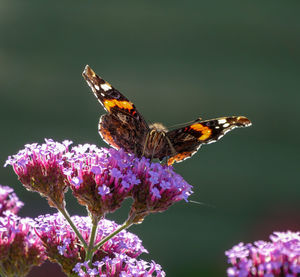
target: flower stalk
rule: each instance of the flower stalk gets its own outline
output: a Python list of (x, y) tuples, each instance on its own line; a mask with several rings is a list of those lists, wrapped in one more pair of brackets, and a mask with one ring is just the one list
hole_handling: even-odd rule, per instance
[(93, 248), (97, 232), (99, 220), (101, 220), (98, 218), (92, 218), (92, 227), (89, 240), (89, 244), (86, 250), (86, 256), (85, 261), (90, 261), (91, 264), (91, 262), (93, 257), (93, 253), (96, 251), (93, 251)]
[(127, 229), (132, 225), (134, 224), (131, 222), (126, 221), (126, 222), (113, 232), (107, 236), (98, 243), (93, 247), (92, 251), (96, 251), (98, 249), (105, 243), (109, 240), (116, 236), (118, 234), (122, 231)]
[(74, 224), (69, 214), (65, 208), (64, 206), (56, 206), (56, 207), (58, 210), (63, 216), (66, 219), (70, 226), (73, 230), (85, 249), (89, 248), (86, 242), (79, 231), (78, 230)]

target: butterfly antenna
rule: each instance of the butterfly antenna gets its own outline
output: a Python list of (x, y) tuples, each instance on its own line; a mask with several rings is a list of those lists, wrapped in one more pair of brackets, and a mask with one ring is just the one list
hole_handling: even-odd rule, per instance
[(213, 205), (212, 205), (202, 202), (190, 200), (189, 202), (195, 204), (201, 205), (212, 208), (217, 208)]
[(175, 124), (167, 127), (169, 129), (180, 127), (184, 127), (183, 126), (191, 124), (202, 120), (202, 118), (201, 117), (197, 118), (197, 119), (182, 123)]

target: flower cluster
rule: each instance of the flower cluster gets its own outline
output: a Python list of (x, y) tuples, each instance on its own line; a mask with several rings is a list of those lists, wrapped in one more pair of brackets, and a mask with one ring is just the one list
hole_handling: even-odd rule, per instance
[(163, 166), (158, 163), (151, 163), (148, 159), (142, 158), (135, 161), (134, 168), (133, 170), (141, 182), (141, 185), (133, 187), (132, 196), (134, 201), (129, 215), (133, 218), (134, 223), (140, 223), (147, 214), (158, 212), (163, 212), (171, 205), (181, 200), (187, 201), (187, 199), (192, 193), (192, 186), (187, 183), (182, 177), (174, 172), (172, 167), (165, 165)]
[(96, 146), (86, 144), (73, 147), (71, 151), (63, 156), (70, 167), (63, 172), (68, 176), (68, 180), (74, 194), (80, 203), (86, 205), (92, 214), (102, 215), (109, 212), (113, 212), (120, 207), (123, 200), (129, 197), (134, 198), (134, 203), (132, 207), (131, 214), (135, 215), (135, 223), (141, 220), (148, 214), (152, 212), (160, 212), (165, 210), (174, 203), (183, 199), (187, 200), (188, 196), (192, 193), (190, 185), (186, 183), (182, 177), (174, 172), (172, 168), (167, 166), (163, 166), (157, 163), (151, 163), (148, 159), (135, 157), (126, 153), (122, 150), (108, 149), (103, 148), (99, 150)]
[(293, 232), (290, 231), (286, 232), (275, 232), (270, 236), (271, 242), (259, 241), (247, 244), (240, 243), (229, 250), (225, 252), (232, 266), (227, 271), (228, 277), (248, 277), (252, 276), (263, 277), (261, 276), (268, 277), (282, 276), (293, 277), (300, 276), (300, 232)]
[[(44, 243), (48, 257), (52, 261), (57, 262), (61, 265), (65, 273), (71, 274), (73, 269), (76, 264), (85, 260), (85, 253), (84, 249), (74, 232), (64, 218), (59, 214), (52, 215), (39, 216), (36, 220), (37, 224), (36, 229), (37, 234)], [(102, 245), (102, 247), (95, 252), (94, 255), (93, 261), (100, 261), (105, 257), (114, 257), (114, 254), (124, 254), (131, 258), (135, 258), (143, 253), (147, 253), (147, 250), (143, 247), (140, 239), (135, 235), (126, 231), (122, 231)], [(92, 223), (89, 217), (72, 216), (71, 218), (84, 239), (88, 242), (90, 236)], [(98, 231), (95, 239), (95, 243), (99, 242), (105, 237), (117, 229), (120, 225), (108, 220), (102, 219), (98, 224)]]
[(64, 172), (68, 177), (69, 184), (75, 197), (76, 197), (80, 204), (85, 205), (92, 214), (102, 216), (109, 212), (113, 212), (120, 207), (124, 199), (128, 198), (133, 187), (141, 182), (139, 181), (133, 173), (131, 169), (133, 166), (134, 157), (127, 154), (121, 150), (117, 151), (113, 149), (107, 149), (105, 148), (99, 149), (94, 145), (85, 144), (74, 147), (72, 149), (69, 153), (64, 156), (69, 166)]
[(0, 184), (0, 217), (3, 216), (3, 215), (5, 211), (9, 211), (12, 213), (17, 214), (21, 207), (24, 205), (15, 194), (13, 189), (7, 186), (1, 186)]
[(68, 152), (68, 146), (73, 142), (69, 141), (65, 141), (61, 143), (55, 142), (51, 139), (45, 139), (45, 143), (39, 146), (37, 143), (25, 145), (25, 149), (20, 150), (17, 154), (9, 157), (4, 166), (11, 165), (18, 176), (21, 183), (29, 190), (38, 192), (47, 198), (50, 206), (54, 207), (64, 205), (64, 193), (67, 187), (65, 183), (65, 176), (63, 173), (64, 163), (62, 159), (62, 155)]
[(85, 277), (96, 276), (103, 277), (101, 276), (110, 277), (116, 277), (114, 276), (127, 277), (133, 276), (140, 277), (148, 277), (153, 276), (162, 277), (166, 276), (160, 265), (156, 264), (153, 260), (151, 263), (145, 262), (147, 261), (133, 259), (124, 254), (115, 254), (115, 257), (112, 258), (107, 256), (100, 262), (98, 261), (93, 263), (93, 267), (90, 267), (87, 262), (83, 263), (79, 263), (75, 266), (74, 270), (78, 275), (80, 277)]
[(34, 221), (29, 218), (20, 218), (9, 211), (6, 211), (3, 217), (0, 217), (0, 273), (4, 276), (25, 276), (30, 270), (32, 266), (41, 265), (46, 258), (44, 252), (44, 248), (40, 240), (34, 232)]

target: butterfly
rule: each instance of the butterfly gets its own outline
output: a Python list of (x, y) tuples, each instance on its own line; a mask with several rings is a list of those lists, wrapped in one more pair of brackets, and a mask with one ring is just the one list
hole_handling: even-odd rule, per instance
[(143, 156), (152, 159), (166, 160), (168, 165), (172, 165), (175, 162), (180, 162), (190, 157), (197, 152), (202, 145), (216, 142), (228, 132), (239, 127), (247, 127), (251, 125), (250, 120), (243, 116), (232, 116), (206, 120), (197, 119), (187, 125), (177, 129), (168, 131), (162, 124), (156, 123), (149, 125), (138, 111), (133, 103), (111, 85), (100, 77), (87, 65), (84, 70), (82, 75), (92, 90), (97, 99), (103, 106), (107, 113), (100, 117), (99, 126), (99, 132), (104, 141), (114, 148), (118, 149), (123, 148), (126, 152), (133, 153), (139, 157)]

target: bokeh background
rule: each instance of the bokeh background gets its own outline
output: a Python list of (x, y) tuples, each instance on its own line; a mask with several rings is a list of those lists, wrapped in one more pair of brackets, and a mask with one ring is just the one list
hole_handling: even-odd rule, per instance
[[(58, 140), (71, 139), (75, 143), (92, 143), (105, 147), (97, 131), (98, 117), (104, 113), (80, 74), (87, 63), (99, 74), (121, 91), (134, 103), (149, 122), (161, 122), (169, 127), (201, 117), (205, 119), (228, 115), (245, 115), (253, 121), (253, 127), (233, 131), (217, 143), (205, 146), (192, 158), (174, 167), (194, 188), (193, 200), (204, 204), (178, 203), (165, 212), (147, 217), (143, 224), (134, 227), (130, 230), (139, 235), (150, 254), (141, 258), (154, 261), (162, 265), (168, 276), (224, 276), (228, 264), (223, 252), (241, 241), (249, 242), (260, 239), (267, 239), (270, 233), (277, 230), (300, 230), (299, 138), (300, 68), (300, 1), (221, 1), (168, 1), (1, 1), (0, 16), (0, 97), (1, 143), (0, 160), (3, 165), (7, 156), (15, 153), (29, 142), (43, 142), (44, 137)], [(54, 212), (38, 194), (28, 192), (21, 186), (11, 168), (1, 168), (1, 184), (13, 186), (25, 205), (20, 215), (33, 217), (43, 213)], [(48, 265), (33, 270), (30, 276), (59, 276), (60, 268)], [(69, 193), (67, 203), (71, 214), (86, 214)], [(129, 202), (122, 209), (108, 217), (120, 223), (126, 218)]]

